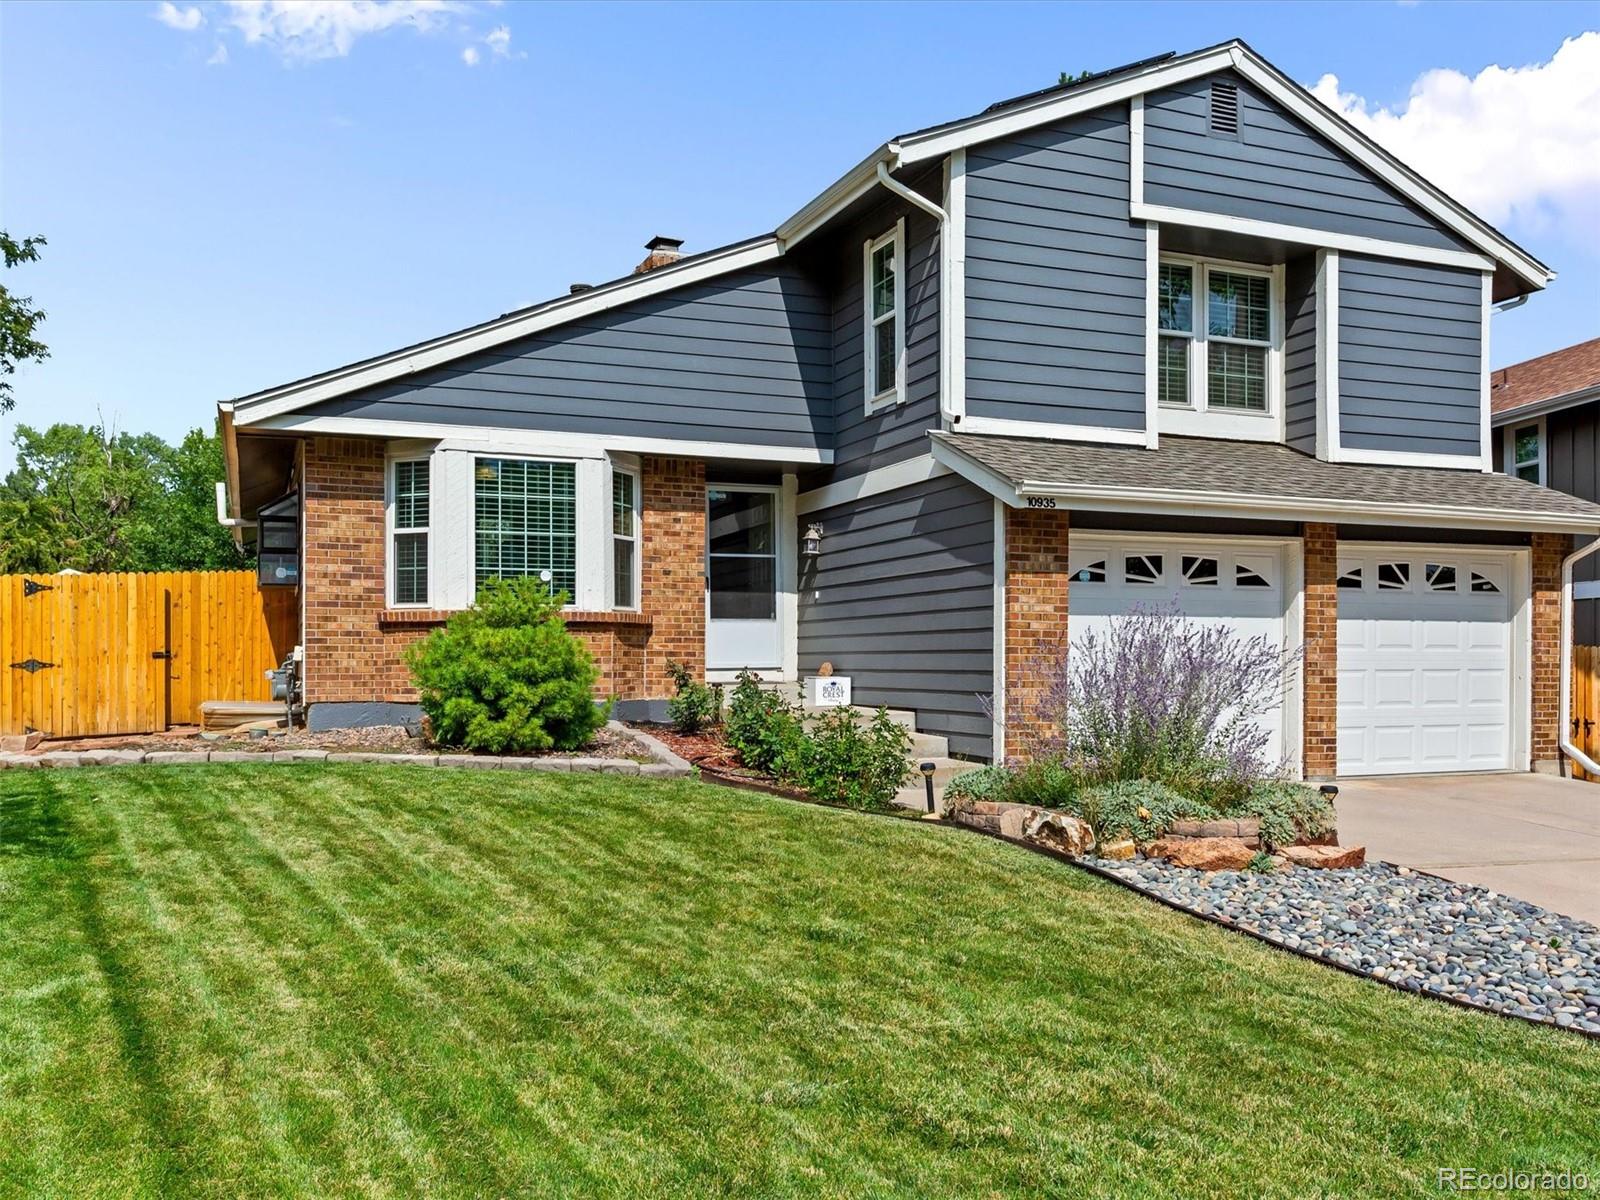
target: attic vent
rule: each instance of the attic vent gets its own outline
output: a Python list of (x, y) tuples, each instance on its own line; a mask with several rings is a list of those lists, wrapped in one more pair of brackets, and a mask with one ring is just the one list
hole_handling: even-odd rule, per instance
[(1212, 82), (1210, 90), (1209, 128), (1210, 133), (1236, 137), (1239, 130), (1239, 105), (1237, 84), (1229, 82)]

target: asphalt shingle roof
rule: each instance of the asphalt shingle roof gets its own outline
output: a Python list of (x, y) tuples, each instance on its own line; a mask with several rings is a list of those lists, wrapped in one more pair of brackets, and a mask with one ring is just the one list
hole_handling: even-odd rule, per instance
[(1491, 372), (1491, 409), (1497, 416), (1530, 405), (1577, 393), (1600, 385), (1600, 337)]
[(1456, 469), (1340, 463), (1329, 463), (1280, 444), (1163, 435), (1156, 451), (1134, 446), (936, 432), (932, 436), (1022, 491), (1061, 488), (1147, 489), (1153, 493), (1189, 492), (1273, 500), (1314, 513), (1320, 500), (1336, 504), (1367, 503), (1375, 509), (1373, 523), (1382, 523), (1382, 514), (1447, 506), (1480, 510), (1486, 513), (1572, 518), (1600, 527), (1600, 505), (1502, 474)]

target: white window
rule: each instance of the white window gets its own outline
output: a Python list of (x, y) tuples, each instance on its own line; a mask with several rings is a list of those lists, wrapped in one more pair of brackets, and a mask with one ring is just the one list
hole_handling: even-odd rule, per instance
[(869, 413), (901, 402), (905, 399), (904, 256), (904, 223), (901, 219), (894, 228), (875, 240), (866, 242), (863, 251), (864, 325), (863, 360), (866, 408)]
[(394, 461), (391, 468), (391, 565), (390, 602), (397, 606), (426, 606), (429, 602), (429, 556), (431, 508), (429, 459)]
[(1541, 485), (1545, 483), (1545, 471), (1543, 451), (1543, 431), (1539, 423), (1514, 427), (1509, 439), (1510, 473), (1521, 479)]
[[(1275, 433), (1279, 406), (1280, 289), (1274, 269), (1172, 256), (1159, 262), (1157, 285), (1157, 399), (1167, 414), (1162, 427), (1180, 433), (1271, 438)], [(1206, 419), (1183, 419), (1182, 414), (1210, 414)]]
[(480, 589), (487, 579), (532, 576), (546, 580), (552, 593), (564, 593), (569, 602), (577, 596), (578, 553), (576, 469), (574, 463), (480, 457), (474, 460), (474, 583)]
[(631, 474), (614, 470), (612, 477), (612, 513), (613, 605), (621, 610), (638, 608), (638, 583), (639, 557), (638, 553), (639, 489), (637, 477)]

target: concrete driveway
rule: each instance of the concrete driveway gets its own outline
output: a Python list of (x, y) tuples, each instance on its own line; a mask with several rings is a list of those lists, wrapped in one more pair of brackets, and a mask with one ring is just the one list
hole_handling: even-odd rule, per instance
[(1523, 899), (1600, 925), (1600, 785), (1528, 773), (1341, 779), (1337, 805), (1340, 842), (1366, 846), (1369, 857), (1405, 865)]

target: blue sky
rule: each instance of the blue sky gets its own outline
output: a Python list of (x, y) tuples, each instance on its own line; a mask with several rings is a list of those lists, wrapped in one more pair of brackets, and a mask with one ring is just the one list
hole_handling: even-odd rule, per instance
[[(421, 2), (395, 27), (381, 5), (326, 14), (308, 6), (119, 3), (0, 5), (0, 222), (13, 234), (49, 238), (43, 263), (10, 273), (6, 283), (43, 304), (52, 359), (18, 375), (16, 412), (0, 421), (2, 467), (15, 423), (105, 419), (171, 437), (211, 420), (216, 402), (428, 337), (627, 271), (653, 233), (681, 236), (694, 251), (767, 231), (887, 136), (964, 114), (1075, 72), (1241, 36), (1292, 76), (1325, 94), (1451, 169), (1476, 161), (1460, 186), (1511, 235), (1562, 273), (1549, 292), (1495, 321), (1492, 359), (1497, 366), (1600, 334), (1599, 108), (1547, 65), (1566, 39), (1600, 26), (1600, 4), (575, 5)], [(1514, 105), (1566, 115), (1532, 132)]]

